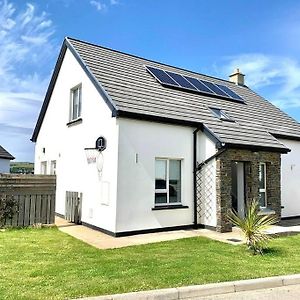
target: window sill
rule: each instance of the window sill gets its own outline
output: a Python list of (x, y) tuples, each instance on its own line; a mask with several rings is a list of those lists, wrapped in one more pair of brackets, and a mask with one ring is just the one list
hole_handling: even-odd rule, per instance
[(66, 124), (68, 127), (73, 126), (79, 124), (83, 123), (82, 122), (82, 118), (78, 118), (78, 119), (73, 120), (69, 122)]
[(182, 205), (164, 205), (160, 206), (156, 206), (151, 209), (154, 210), (162, 210), (177, 209), (182, 209), (189, 208), (188, 206)]
[(261, 208), (259, 212), (258, 211), (258, 215), (271, 215), (275, 214), (275, 211), (268, 208)]

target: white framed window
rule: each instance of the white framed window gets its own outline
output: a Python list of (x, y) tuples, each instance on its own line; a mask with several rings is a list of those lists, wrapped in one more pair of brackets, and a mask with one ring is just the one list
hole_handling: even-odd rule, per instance
[(71, 89), (70, 96), (70, 121), (76, 120), (76, 119), (80, 118), (81, 114), (81, 104), (82, 100), (81, 91), (81, 84)]
[(259, 203), (260, 207), (264, 208), (267, 207), (267, 201), (266, 184), (266, 163), (261, 162), (259, 165)]
[(46, 175), (47, 173), (47, 161), (42, 161), (41, 164), (41, 173), (42, 175)]
[(52, 175), (56, 175), (56, 160), (52, 160), (50, 166), (50, 174)]
[(155, 161), (155, 206), (172, 205), (181, 204), (181, 160), (172, 159), (168, 159), (156, 158)]

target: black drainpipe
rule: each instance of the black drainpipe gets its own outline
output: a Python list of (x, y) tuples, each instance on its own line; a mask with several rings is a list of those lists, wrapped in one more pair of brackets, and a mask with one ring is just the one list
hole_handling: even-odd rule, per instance
[(194, 209), (194, 226), (196, 229), (197, 225), (197, 133), (202, 129), (198, 127), (197, 129), (193, 131), (193, 183)]
[(197, 170), (202, 168), (202, 166), (206, 164), (213, 159), (217, 157), (227, 150), (228, 149), (224, 148), (225, 144), (217, 143), (218, 152), (213, 155), (202, 162), (197, 166), (197, 134), (200, 129), (201, 131), (201, 128), (197, 128), (193, 133), (193, 147), (194, 145), (193, 152), (193, 180), (194, 200), (194, 226), (196, 229), (198, 225), (197, 218)]

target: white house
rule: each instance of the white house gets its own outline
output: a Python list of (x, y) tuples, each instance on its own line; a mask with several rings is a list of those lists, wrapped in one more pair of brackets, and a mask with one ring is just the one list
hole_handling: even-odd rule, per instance
[(9, 173), (10, 171), (10, 161), (14, 159), (15, 159), (11, 154), (0, 145), (0, 173)]
[[(66, 215), (66, 192), (82, 192), (81, 215), (82, 223), (116, 236), (146, 232), (193, 227), (206, 227), (223, 232), (232, 230), (227, 218), (228, 209), (234, 208), (243, 215), (246, 203), (256, 198), (259, 202), (263, 213), (272, 213), (285, 217), (300, 216), (300, 192), (298, 188), (300, 175), (300, 124), (244, 85), (244, 75), (237, 71), (231, 75), (229, 81), (204, 75), (141, 58), (70, 38), (65, 38), (32, 138), (35, 143), (35, 173), (57, 174), (56, 211), (58, 215)], [(94, 147), (98, 137), (102, 152), (84, 149)]]

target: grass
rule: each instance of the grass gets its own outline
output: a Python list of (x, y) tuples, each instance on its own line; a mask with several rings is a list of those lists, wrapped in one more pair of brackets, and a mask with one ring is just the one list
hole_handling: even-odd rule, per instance
[(0, 299), (62, 299), (151, 289), (253, 278), (296, 273), (300, 273), (300, 235), (275, 239), (271, 242), (269, 251), (263, 256), (258, 255), (254, 256), (245, 251), (245, 246), (234, 246), (199, 237), (110, 250), (98, 250), (59, 231), (55, 228), (7, 230), (0, 233)]

